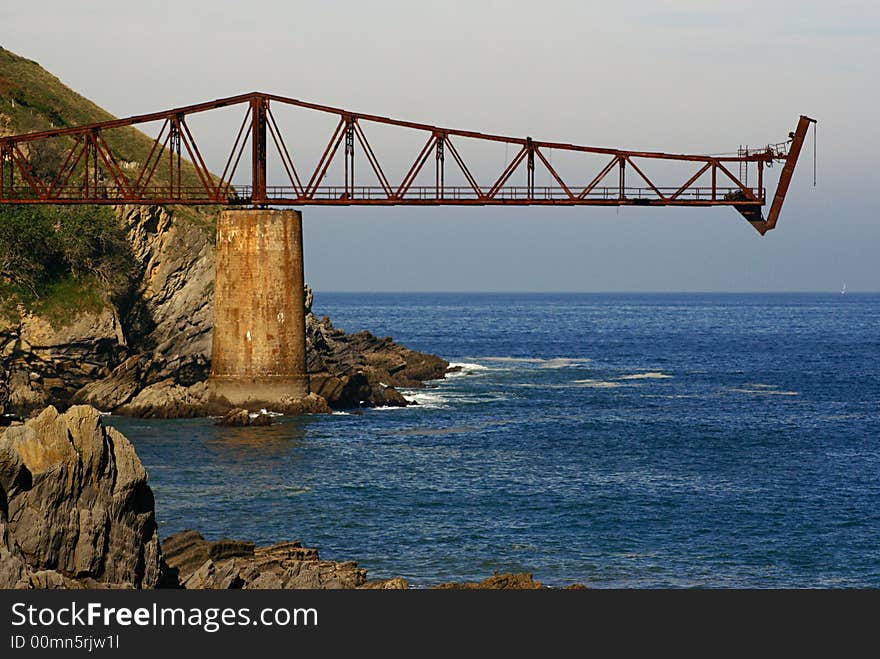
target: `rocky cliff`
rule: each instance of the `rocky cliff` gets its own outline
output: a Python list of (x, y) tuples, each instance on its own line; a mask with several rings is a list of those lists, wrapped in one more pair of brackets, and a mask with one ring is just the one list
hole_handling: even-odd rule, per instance
[(74, 588), (79, 587), (151, 588), (159, 585), (162, 572), (152, 492), (147, 484), (147, 475), (130, 442), (113, 428), (105, 428), (96, 409), (76, 405), (62, 415), (52, 406), (25, 424), (9, 427), (0, 436), (0, 587)]
[[(56, 324), (20, 309), (9, 318), (0, 320), (0, 411), (25, 414), (51, 403), (63, 409), (70, 404), (90, 404), (104, 411), (147, 417), (182, 417), (206, 415), (206, 379), (210, 369), (214, 267), (213, 230), (210, 216), (185, 209), (173, 212), (157, 207), (120, 206), (118, 216), (125, 229), (136, 266), (129, 291), (108, 301), (103, 312), (83, 313)], [(409, 350), (387, 338), (378, 338), (365, 331), (352, 335), (333, 327), (329, 318), (317, 318), (311, 311), (311, 292), (307, 292), (307, 357), (314, 390), (334, 407), (348, 407), (408, 404), (395, 387), (420, 387), (425, 380), (443, 378), (449, 363), (437, 357)]]

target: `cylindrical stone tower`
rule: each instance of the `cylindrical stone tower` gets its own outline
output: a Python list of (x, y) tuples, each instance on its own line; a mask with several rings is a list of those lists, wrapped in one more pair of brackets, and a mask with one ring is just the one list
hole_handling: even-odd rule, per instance
[(214, 289), (214, 324), (209, 394), (213, 401), (251, 409), (271, 407), (285, 399), (303, 397), (310, 392), (306, 369), (303, 253), (301, 214), (295, 210), (222, 210), (217, 223), (216, 267)]

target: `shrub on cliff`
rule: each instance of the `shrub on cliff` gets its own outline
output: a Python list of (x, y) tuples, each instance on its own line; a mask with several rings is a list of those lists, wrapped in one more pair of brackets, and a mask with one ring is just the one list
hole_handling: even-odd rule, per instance
[(63, 284), (69, 291), (71, 282), (96, 282), (103, 291), (114, 292), (126, 285), (131, 269), (131, 248), (111, 208), (87, 206), (61, 207), (57, 206), (27, 205), (23, 206), (0, 206), (0, 297), (23, 302), (29, 307)]

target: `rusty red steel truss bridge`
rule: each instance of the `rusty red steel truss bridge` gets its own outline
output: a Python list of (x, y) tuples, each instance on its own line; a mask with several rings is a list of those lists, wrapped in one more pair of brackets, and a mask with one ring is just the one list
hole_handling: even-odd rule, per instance
[[(255, 92), (194, 105), (83, 126), (62, 128), (0, 138), (0, 204), (163, 204), (256, 206), (359, 205), (558, 205), (733, 206), (762, 234), (775, 227), (810, 124), (816, 120), (802, 115), (788, 141), (756, 149), (741, 149), (734, 155), (690, 155), (593, 147), (445, 128), (350, 111), (270, 94)], [(293, 156), (273, 112), (273, 105), (290, 106), (335, 116), (336, 124), (318, 161), (307, 163)], [(222, 170), (210, 171), (187, 121), (193, 115), (232, 106), (242, 106), (245, 113)], [(418, 133), (422, 145), (401, 179), (390, 179), (366, 134), (374, 123)], [(120, 163), (105, 139), (113, 130), (161, 121), (161, 127), (144, 162)], [(462, 140), (504, 143), (506, 159), (501, 172), (481, 180), (455, 145)], [(603, 157), (600, 166), (563, 177), (551, 161), (554, 150)], [(49, 173), (39, 174), (29, 144), (61, 139), (59, 166)], [(648, 161), (676, 161), (691, 167), (685, 177), (661, 184), (644, 172)], [(767, 201), (763, 169), (778, 161), (784, 162), (767, 219), (761, 210)], [(284, 185), (267, 185), (267, 154), (274, 148), (273, 162), (279, 162)], [(355, 180), (355, 152), (367, 158), (369, 184)], [(232, 184), (246, 150), (250, 161), (249, 184)], [(326, 185), (327, 173), (335, 161), (340, 181)], [(550, 185), (535, 185), (535, 168), (543, 169)], [(447, 185), (447, 170), (453, 167), (463, 184)], [(415, 185), (418, 178), (433, 169), (432, 183)], [(748, 167), (756, 169), (756, 186), (748, 185)], [(514, 173), (526, 184), (514, 184)]]

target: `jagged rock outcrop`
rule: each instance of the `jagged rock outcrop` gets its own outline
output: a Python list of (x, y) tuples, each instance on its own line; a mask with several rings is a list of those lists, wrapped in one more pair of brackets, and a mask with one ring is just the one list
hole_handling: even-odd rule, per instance
[[(500, 573), (496, 571), (493, 575), (478, 582), (450, 582), (432, 586), (432, 589), (453, 590), (526, 590), (545, 589), (541, 582), (534, 580), (532, 573)], [(586, 586), (576, 583), (564, 587), (563, 590), (585, 590)]]
[(487, 578), (479, 582), (455, 582), (440, 584), (433, 587), (435, 589), (480, 590), (521, 589), (541, 589), (542, 585), (540, 581), (535, 581), (531, 573), (508, 573), (500, 574), (497, 572), (492, 576)]
[(44, 318), (18, 310), (18, 318), (0, 323), (0, 413), (5, 407), (12, 411), (27, 411), (41, 408), (51, 401), (65, 407), (69, 403), (74, 392), (88, 383), (109, 374), (109, 366), (115, 364), (127, 350), (125, 337), (115, 308), (109, 307), (98, 313), (83, 313), (64, 326), (56, 326)]
[(126, 206), (119, 209), (120, 217), (126, 228), (137, 268), (134, 279), (138, 284), (131, 296), (130, 308), (124, 316), (127, 334), (136, 339), (138, 351), (149, 356), (151, 364), (146, 371), (145, 386), (170, 378), (177, 384), (189, 386), (205, 379), (208, 375), (213, 321), (213, 284), (215, 261), (212, 241), (214, 230), (209, 217), (195, 216), (192, 211), (178, 211), (173, 215), (161, 207)]
[(31, 571), (28, 567), (21, 549), (10, 534), (8, 526), (8, 500), (9, 492), (13, 492), (24, 483), (16, 482), (23, 474), (22, 467), (17, 455), (0, 447), (0, 588), (29, 588)]
[(191, 418), (205, 415), (208, 398), (208, 390), (206, 382), (199, 382), (188, 387), (176, 383), (170, 378), (148, 386), (142, 390), (128, 403), (114, 410), (117, 414), (146, 418)]
[(102, 587), (153, 588), (161, 581), (162, 573), (152, 491), (147, 484), (147, 475), (130, 442), (115, 429), (103, 427), (98, 411), (88, 406), (74, 406), (62, 415), (52, 406), (22, 425), (11, 426), (0, 433), (0, 587)]
[[(350, 334), (334, 327), (327, 316), (318, 319), (307, 305), (306, 326), (307, 354), (307, 367), (310, 374), (312, 391), (327, 399), (332, 407), (343, 408), (370, 406), (404, 406), (409, 403), (395, 388), (419, 388), (424, 386), (424, 381), (443, 378), (449, 366), (448, 362), (436, 356), (414, 351), (393, 342), (390, 337), (379, 338), (366, 331)], [(306, 297), (308, 306), (312, 298), (309, 290)]]
[(273, 417), (268, 414), (253, 412), (240, 408), (234, 408), (228, 412), (216, 422), (216, 425), (234, 427), (259, 426), (265, 426), (272, 425), (273, 421)]
[(348, 589), (362, 587), (367, 583), (365, 570), (352, 561), (338, 562), (320, 560), (316, 549), (306, 548), (296, 541), (255, 548), (253, 544), (231, 540), (207, 541), (196, 531), (184, 531), (163, 540), (164, 557), (170, 568), (177, 571), (180, 585), (188, 589)]

